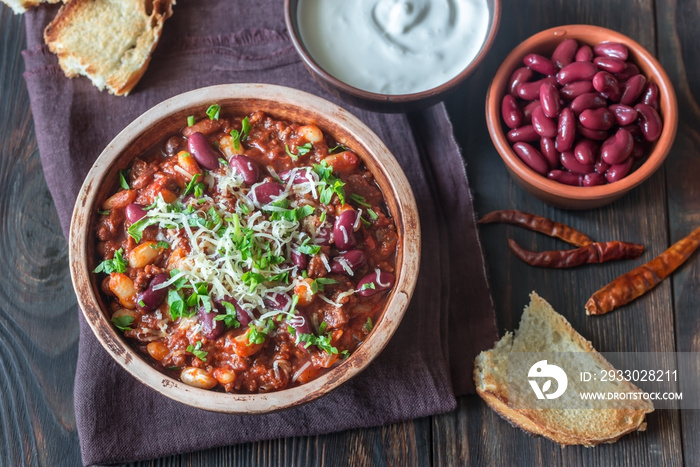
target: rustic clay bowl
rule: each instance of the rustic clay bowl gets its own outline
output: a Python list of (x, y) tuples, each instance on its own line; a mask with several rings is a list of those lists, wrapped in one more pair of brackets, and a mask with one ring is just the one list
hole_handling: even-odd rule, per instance
[[(302, 404), (325, 394), (360, 372), (381, 352), (398, 327), (411, 298), (417, 278), (420, 253), (420, 229), (417, 208), (409, 183), (396, 160), (378, 137), (358, 119), (338, 106), (315, 96), (300, 91), (278, 86), (254, 84), (233, 84), (205, 88), (182, 94), (165, 101), (143, 114), (122, 131), (104, 150), (87, 176), (79, 194), (73, 213), (70, 236), (70, 265), (72, 280), (83, 314), (100, 343), (119, 364), (139, 381), (166, 396), (183, 403), (206, 410), (230, 413), (265, 413)], [(118, 187), (118, 171), (129, 167), (133, 159), (163, 140), (165, 136), (179, 131), (189, 115), (200, 114), (212, 103), (219, 103), (225, 113), (248, 114), (259, 109), (274, 117), (302, 123), (314, 123), (341, 143), (353, 149), (373, 174), (385, 196), (389, 210), (396, 223), (398, 236), (396, 283), (388, 298), (388, 304), (369, 337), (347, 360), (315, 380), (294, 388), (263, 394), (242, 395), (204, 390), (189, 386), (156, 370), (134, 350), (110, 322), (95, 274), (91, 273), (97, 264), (95, 228), (99, 205)]]
[[(299, 54), (303, 60), (306, 67), (317, 82), (326, 90), (337, 97), (353, 105), (379, 112), (403, 112), (425, 108), (441, 101), (470, 75), (479, 65), (490, 49), (496, 36), (501, 16), (501, 0), (485, 0), (489, 11), (489, 22), (486, 36), (479, 52), (469, 64), (456, 76), (450, 80), (432, 89), (409, 94), (393, 95), (371, 92), (356, 88), (338, 79), (323, 69), (310, 54), (304, 44), (299, 31), (297, 12), (299, 0), (285, 0), (285, 22), (293, 44)], [(354, 62), (358, 57), (348, 57), (348, 63)]]
[[(599, 207), (613, 202), (649, 178), (662, 164), (671, 149), (676, 133), (678, 121), (678, 111), (675, 93), (670, 79), (657, 60), (647, 50), (634, 40), (620, 33), (601, 27), (586, 25), (565, 25), (543, 31), (525, 40), (507, 56), (498, 70), (487, 92), (486, 105), (486, 119), (491, 139), (514, 179), (527, 191), (550, 205), (567, 209), (587, 209)], [(538, 53), (549, 57), (558, 44), (568, 38), (576, 39), (579, 43), (593, 46), (603, 42), (620, 42), (629, 49), (629, 61), (635, 63), (646, 77), (659, 86), (660, 115), (663, 121), (663, 132), (652, 148), (645, 162), (626, 177), (615, 183), (590, 187), (575, 187), (556, 182), (534, 172), (516, 155), (506, 137), (500, 111), (501, 102), (511, 75), (516, 68), (523, 66), (522, 58), (529, 53)]]

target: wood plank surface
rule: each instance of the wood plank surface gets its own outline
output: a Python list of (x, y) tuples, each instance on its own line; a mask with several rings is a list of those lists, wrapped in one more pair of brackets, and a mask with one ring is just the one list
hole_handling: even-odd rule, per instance
[[(485, 62), (448, 103), (458, 141), (462, 146), (478, 214), (509, 207), (537, 213), (576, 227), (598, 240), (625, 240), (645, 243), (647, 261), (700, 224), (700, 106), (700, 52), (697, 45), (700, 4), (690, 1), (504, 0), (502, 21), (497, 40)], [(504, 56), (522, 40), (540, 30), (567, 23), (597, 24), (628, 34), (657, 55), (674, 82), (680, 106), (680, 123), (677, 140), (664, 168), (631, 194), (604, 208), (581, 212), (553, 209), (528, 195), (510, 179), (488, 136), (484, 119), (485, 90)], [(73, 384), (78, 344), (76, 303), (68, 273), (67, 247), (41, 169), (20, 52), (25, 46), (23, 18), (0, 3), (0, 262), (3, 266), (0, 287), (0, 466), (31, 465), (72, 466), (81, 464), (73, 407)], [(502, 420), (476, 396), (462, 397), (455, 412), (387, 426), (319, 436), (283, 439), (222, 448), (131, 464), (135, 466), (286, 465), (593, 465), (650, 466), (700, 465), (700, 416), (698, 411), (657, 411), (649, 417), (648, 432), (625, 437), (616, 444), (589, 449), (574, 447), (562, 449), (547, 440), (531, 438)], [(500, 331), (516, 327), (530, 290), (537, 290), (601, 351), (700, 351), (700, 260), (697, 256), (656, 289), (627, 307), (601, 317), (587, 317), (582, 306), (594, 290), (640, 263), (631, 261), (584, 267), (569, 272), (527, 267), (508, 252), (506, 240), (512, 237), (527, 248), (562, 249), (561, 242), (510, 226), (487, 226), (481, 230)]]

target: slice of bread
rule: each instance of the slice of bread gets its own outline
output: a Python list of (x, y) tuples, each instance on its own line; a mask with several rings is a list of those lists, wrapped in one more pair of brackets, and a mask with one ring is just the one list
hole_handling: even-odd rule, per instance
[(139, 80), (147, 68), (152, 53), (159, 41), (165, 20), (172, 15), (172, 6), (176, 0), (72, 0), (61, 8), (54, 19), (44, 31), (44, 38), (50, 50), (58, 55), (60, 65), (66, 75), (71, 78), (80, 75), (86, 76), (101, 90), (106, 87), (114, 95), (127, 95)]
[(37, 6), (42, 3), (57, 3), (62, 0), (0, 0), (6, 4), (13, 9), (14, 13), (19, 14), (26, 12), (27, 9)]
[(602, 392), (640, 392), (638, 388), (628, 382), (605, 382), (599, 381), (583, 383), (569, 376), (566, 393), (574, 396), (567, 402), (567, 408), (532, 408), (525, 405), (508, 404), (521, 396), (533, 399), (533, 391), (527, 377), (517, 378), (520, 383), (512, 383), (509, 388), (508, 367), (509, 356), (513, 352), (566, 352), (564, 363), (556, 361), (568, 375), (578, 375), (580, 371), (603, 370), (613, 370), (612, 365), (592, 347), (591, 343), (575, 331), (564, 317), (559, 314), (543, 299), (533, 292), (530, 297), (530, 303), (525, 309), (515, 335), (509, 332), (497, 342), (494, 348), (478, 355), (475, 362), (474, 377), (478, 394), (485, 400), (488, 405), (509, 422), (534, 435), (540, 435), (562, 445), (577, 445), (592, 446), (602, 443), (612, 443), (629, 432), (646, 430), (645, 415), (653, 411), (653, 404), (646, 400), (626, 401), (623, 408), (591, 408), (577, 398), (579, 392), (591, 391)]

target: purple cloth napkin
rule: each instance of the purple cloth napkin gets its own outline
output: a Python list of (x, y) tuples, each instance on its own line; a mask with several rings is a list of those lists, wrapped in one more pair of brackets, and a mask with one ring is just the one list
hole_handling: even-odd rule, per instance
[[(412, 114), (378, 114), (343, 105), (375, 131), (392, 151), (404, 169), (417, 199), (423, 232), (422, 266), (415, 294), (401, 326), (385, 350), (364, 372), (328, 395), (301, 407), (267, 415), (239, 416), (210, 413), (169, 400), (139, 383), (118, 366), (100, 346), (80, 314), (80, 340), (75, 389), (76, 417), (84, 464), (125, 462), (250, 441), (325, 433), (359, 427), (376, 426), (453, 410), (456, 405), (455, 396), (474, 392), (472, 374), (474, 357), (498, 338), (464, 165), (443, 104)], [(57, 7), (41, 7), (26, 14), (28, 49), (24, 54), (28, 87), (44, 173), (66, 236), (75, 199), (84, 177), (104, 146), (133, 119), (154, 105), (178, 93), (209, 85), (237, 82), (262, 82), (290, 86), (334, 100), (309, 77), (286, 35), (281, 1), (248, 2), (179, 0), (146, 73), (129, 97), (115, 97), (96, 90), (86, 78), (66, 79), (43, 43), (42, 30), (55, 14)]]

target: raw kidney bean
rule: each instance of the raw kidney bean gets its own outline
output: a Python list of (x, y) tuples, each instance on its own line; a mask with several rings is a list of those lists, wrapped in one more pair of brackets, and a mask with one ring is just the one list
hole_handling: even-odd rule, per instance
[(574, 57), (578, 49), (578, 44), (576, 40), (572, 39), (566, 39), (557, 46), (552, 54), (552, 59), (551, 59), (555, 66), (562, 68), (567, 65), (574, 61)]
[(613, 42), (604, 42), (597, 45), (593, 48), (593, 51), (596, 55), (609, 57), (624, 61), (626, 61), (628, 57), (628, 51), (627, 47), (622, 44)]
[(541, 106), (534, 109), (532, 115), (532, 125), (537, 133), (541, 136), (546, 137), (555, 137), (557, 133), (557, 125), (553, 119), (547, 117), (544, 112), (542, 106)]
[(638, 159), (642, 158), (646, 154), (647, 148), (645, 142), (635, 141), (634, 144), (631, 154), (631, 157)]
[(509, 131), (507, 135), (508, 140), (512, 142), (521, 142), (534, 141), (540, 139), (540, 135), (534, 129), (533, 125), (525, 125), (525, 126)]
[(594, 164), (583, 164), (579, 162), (575, 156), (574, 151), (567, 151), (560, 154), (560, 159), (562, 166), (568, 170), (577, 174), (584, 175), (594, 171)]
[(334, 257), (330, 265), (331, 269), (331, 272), (338, 274), (347, 274), (346, 265), (353, 273), (358, 269), (366, 262), (366, 256), (363, 250), (355, 249), (357, 250), (351, 250)]
[(579, 116), (579, 122), (585, 127), (594, 130), (609, 130), (613, 125), (615, 121), (614, 116), (606, 107), (595, 109), (585, 109)]
[(143, 205), (135, 203), (130, 203), (132, 204), (127, 205), (125, 209), (125, 213), (126, 217), (132, 224), (136, 222), (146, 216), (146, 212)]
[(574, 148), (574, 155), (577, 161), (581, 164), (586, 166), (594, 164), (599, 147), (598, 143), (592, 140), (588, 139), (583, 139), (578, 142)]
[(541, 104), (539, 100), (533, 100), (523, 108), (523, 124), (531, 123), (531, 119), (532, 111), (536, 108), (540, 106), (541, 106)]
[(620, 87), (618, 82), (613, 75), (605, 71), (600, 71), (593, 78), (592, 83), (595, 89), (603, 96), (611, 101), (616, 102), (620, 100), (621, 94)]
[(360, 295), (364, 297), (369, 297), (381, 291), (387, 290), (394, 286), (395, 279), (394, 275), (385, 271), (377, 270), (374, 272), (369, 274), (359, 281), (357, 290)]
[(597, 172), (593, 172), (583, 176), (582, 186), (596, 186), (605, 184), (606, 180), (605, 175)]
[[(540, 87), (540, 100), (543, 111), (546, 117), (552, 118), (556, 118), (559, 114), (561, 108), (560, 103), (560, 98), (559, 93), (555, 85), (551, 83), (542, 83)], [(517, 103), (515, 103), (515, 104), (517, 108)]]
[(593, 52), (590, 46), (586, 45), (582, 45), (577, 51), (575, 55), (575, 62), (591, 62), (593, 58)]
[(594, 130), (587, 128), (579, 123), (578, 122), (577, 129), (578, 133), (587, 138), (594, 140), (603, 141), (609, 136), (607, 131), (601, 130)]
[(257, 182), (260, 175), (260, 169), (257, 163), (248, 157), (243, 155), (233, 155), (229, 160), (230, 167), (242, 175), (244, 182), (248, 185), (252, 185)]
[(534, 75), (533, 71), (526, 67), (522, 67), (515, 70), (511, 76), (509, 80), (508, 89), (510, 94), (517, 97), (517, 86), (522, 83), (530, 81)]
[(557, 74), (557, 81), (562, 85), (568, 84), (576, 81), (587, 80), (591, 80), (598, 71), (596, 67), (593, 63), (580, 61), (581, 62), (574, 62), (561, 69)]
[(550, 169), (556, 169), (559, 165), (559, 153), (556, 147), (554, 139), (546, 137), (543, 137), (540, 141), (540, 149), (541, 153), (547, 162)]
[(356, 223), (358, 219), (357, 211), (350, 209), (342, 212), (335, 220), (333, 234), (333, 240), (337, 248), (342, 251), (349, 250), (357, 244), (354, 232)]
[(626, 105), (620, 104), (613, 104), (607, 108), (614, 114), (615, 118), (617, 124), (621, 126), (626, 126), (632, 124), (636, 121), (637, 117), (637, 111), (633, 108)]
[(559, 90), (560, 94), (570, 100), (572, 100), (583, 94), (588, 93), (595, 91), (592, 81), (575, 81), (564, 86)]
[(652, 82), (648, 82), (644, 88), (642, 94), (641, 103), (645, 104), (657, 110), (658, 110), (659, 106), (658, 101), (658, 86)]
[(523, 113), (516, 100), (512, 95), (506, 94), (502, 100), (501, 111), (502, 116), (505, 123), (509, 128), (514, 129), (521, 126), (523, 119)]
[(607, 105), (606, 99), (594, 91), (589, 93), (585, 93), (580, 95), (573, 100), (570, 105), (571, 110), (577, 115), (587, 109), (592, 109), (604, 107)]
[(581, 176), (568, 171), (562, 170), (552, 170), (547, 174), (547, 178), (565, 184), (575, 186), (581, 186)]
[(225, 323), (221, 320), (216, 320), (214, 319), (222, 313), (213, 306), (208, 313), (203, 305), (197, 311), (198, 319), (202, 325), (201, 330), (202, 334), (208, 339), (214, 340), (221, 336), (225, 330)]
[(557, 68), (554, 65), (551, 60), (541, 55), (537, 54), (529, 54), (524, 57), (523, 62), (529, 68), (546, 76), (553, 75), (557, 72)]
[(621, 73), (626, 69), (627, 65), (624, 61), (609, 57), (596, 57), (592, 62), (600, 69), (612, 73)]
[(188, 139), (188, 148), (190, 152), (201, 166), (209, 170), (213, 170), (219, 167), (219, 155), (211, 146), (206, 136), (199, 132), (193, 132)]
[(620, 103), (626, 105), (630, 105), (636, 102), (644, 89), (646, 83), (646, 79), (642, 74), (637, 74), (626, 80), (622, 87), (622, 94), (620, 99)]
[(649, 105), (643, 103), (639, 103), (634, 108), (638, 114), (638, 119), (640, 127), (645, 139), (650, 142), (656, 141), (660, 136), (662, 129), (662, 123), (659, 115), (654, 108)]
[(605, 176), (608, 183), (613, 183), (620, 180), (629, 174), (630, 171), (634, 162), (634, 159), (630, 157), (624, 162), (620, 164), (615, 165), (611, 165), (607, 171)]
[(640, 74), (640, 70), (635, 64), (631, 63), (627, 63), (627, 66), (624, 71), (616, 74), (617, 78), (621, 81), (625, 81), (634, 76)]
[(276, 182), (264, 182), (253, 187), (247, 196), (262, 205), (267, 204), (274, 200), (277, 197), (284, 193), (284, 186)]
[(597, 173), (604, 175), (610, 167), (610, 164), (606, 163), (606, 162), (599, 158), (596, 162), (594, 166)]
[(556, 79), (552, 76), (547, 77), (537, 81), (521, 83), (516, 88), (517, 96), (524, 100), (530, 101), (539, 98), (540, 88), (541, 84), (546, 82), (555, 83)]
[[(501, 103), (502, 118), (509, 129), (507, 136), (517, 156), (536, 173), (545, 174), (551, 179), (574, 185), (593, 186), (618, 180), (628, 174), (635, 165), (628, 162), (645, 156), (650, 144), (661, 136), (662, 122), (658, 114), (659, 100), (659, 88), (642, 75), (635, 64), (626, 62), (629, 52), (623, 44), (609, 42), (592, 47), (567, 38), (559, 44), (550, 57), (532, 53), (523, 58), (525, 66), (517, 69), (511, 75), (506, 96)], [(535, 141), (539, 141), (539, 152), (536, 148)]]
[(571, 108), (564, 108), (561, 112), (558, 122), (557, 133), (555, 142), (556, 148), (559, 152), (570, 150), (573, 145), (576, 135), (576, 121), (574, 113)]
[(513, 145), (514, 151), (523, 162), (536, 172), (542, 175), (546, 175), (549, 170), (548, 164), (544, 156), (534, 147), (527, 143), (522, 142), (518, 142)]
[(623, 162), (630, 157), (633, 148), (634, 142), (632, 135), (621, 127), (616, 133), (605, 141), (602, 145), (600, 155), (603, 161), (604, 161), (612, 166)]
[(155, 290), (152, 289), (156, 286), (166, 282), (169, 278), (168, 274), (162, 273), (153, 277), (145, 290), (138, 294), (137, 299), (138, 308), (143, 311), (148, 312), (156, 310), (164, 301), (168, 293), (168, 288), (166, 287)]

